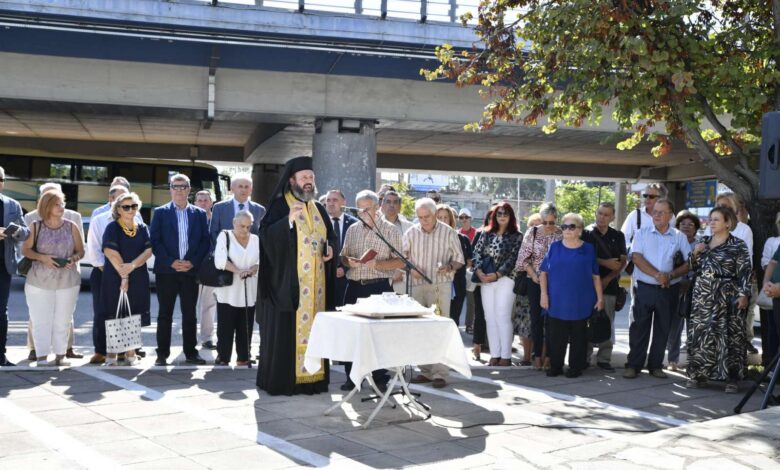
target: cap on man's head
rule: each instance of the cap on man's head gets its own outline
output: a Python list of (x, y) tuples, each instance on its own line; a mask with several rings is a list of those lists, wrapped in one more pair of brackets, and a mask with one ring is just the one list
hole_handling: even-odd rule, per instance
[(464, 216), (464, 215), (469, 218), (473, 217), (469, 209), (467, 208), (461, 208), (458, 215), (460, 216)]
[(288, 161), (287, 164), (289, 171), (289, 175), (292, 176), (296, 173), (300, 171), (313, 169), (313, 161), (311, 157), (307, 156), (302, 156), (294, 158)]

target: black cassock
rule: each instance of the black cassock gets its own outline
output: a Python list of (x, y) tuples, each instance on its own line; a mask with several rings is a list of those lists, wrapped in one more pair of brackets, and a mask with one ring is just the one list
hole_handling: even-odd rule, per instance
[[(261, 259), (261, 269), (259, 279), (259, 300), (257, 304), (257, 316), (260, 324), (261, 348), (257, 378), (257, 386), (271, 395), (313, 394), (327, 391), (329, 380), (328, 360), (324, 360), (325, 376), (324, 380), (312, 383), (295, 384), (296, 314), (299, 298), (299, 286), (297, 268), (297, 237), (295, 229), (290, 229), (288, 220), (289, 208), (284, 198), (275, 198), (270, 204), (260, 229)], [(334, 298), (336, 263), (332, 260), (325, 263), (326, 285), (326, 310), (334, 310)], [(327, 228), (328, 243), (332, 247), (337, 247), (337, 239), (329, 218), (323, 206), (314, 202)], [(334, 259), (339, 254), (334, 252)]]

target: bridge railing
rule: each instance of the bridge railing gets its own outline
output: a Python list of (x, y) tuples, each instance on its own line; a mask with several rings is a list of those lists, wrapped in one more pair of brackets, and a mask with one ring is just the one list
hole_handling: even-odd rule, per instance
[(307, 11), (319, 11), (374, 16), (384, 19), (389, 18), (397, 18), (412, 19), (422, 22), (434, 21), (455, 23), (460, 21), (460, 16), (468, 11), (476, 12), (480, 0), (199, 0), (216, 6), (241, 5), (252, 5), (265, 8), (277, 8), (302, 12)]

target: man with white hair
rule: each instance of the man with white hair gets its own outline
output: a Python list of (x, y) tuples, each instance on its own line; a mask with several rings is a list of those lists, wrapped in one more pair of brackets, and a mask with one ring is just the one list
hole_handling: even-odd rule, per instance
[[(411, 296), (423, 305), (429, 307), (434, 304), (438, 305), (442, 316), (449, 317), (452, 283), (455, 272), (465, 264), (464, 258), (459, 239), (455, 230), (436, 219), (436, 204), (431, 198), (423, 198), (414, 203), (418, 222), (404, 234), (403, 243), (405, 255), (433, 282), (429, 285), (419, 272), (412, 270), (411, 275)], [(421, 374), (412, 379), (412, 383), (425, 383), (432, 382), (435, 388), (445, 387), (449, 371), (443, 364), (419, 365)]]
[[(215, 204), (211, 210), (211, 218), (209, 224), (209, 231), (211, 238), (211, 250), (214, 250), (217, 237), (224, 230), (232, 230), (234, 215), (243, 210), (248, 210), (254, 218), (249, 232), (258, 236), (260, 224), (266, 212), (263, 206), (250, 200), (253, 189), (253, 182), (250, 174), (242, 173), (234, 176), (231, 180), (231, 190), (233, 197)], [(212, 340), (214, 333), (214, 318), (216, 311), (216, 298), (213, 287), (201, 285), (200, 290), (199, 306), (200, 328), (200, 337), (203, 347), (210, 349), (215, 349)], [(247, 319), (248, 334), (249, 338), (247, 344), (251, 352), (251, 341), (255, 319), (250, 315)]]
[[(341, 252), (342, 265), (350, 267), (346, 272), (347, 280), (343, 304), (354, 304), (359, 299), (381, 294), (385, 292), (392, 292), (391, 279), (395, 270), (404, 267), (404, 262), (396, 256), (375, 231), (379, 232), (393, 247), (402, 246), (402, 237), (394, 225), (378, 216), (379, 198), (372, 190), (359, 191), (356, 197), (356, 205), (359, 211), (358, 216), (363, 223), (354, 223), (347, 229)], [(372, 372), (373, 379), (380, 390), (384, 390), (389, 379), (385, 369), (381, 369)], [(352, 363), (347, 362), (345, 366), (347, 381), (341, 386), (341, 390), (350, 391), (356, 386), (349, 377)], [(371, 250), (375, 253), (374, 257), (364, 262), (360, 259)]]
[[(81, 213), (65, 208), (63, 218), (75, 223), (80, 233), (83, 240), (84, 238), (83, 223)], [(67, 346), (66, 357), (72, 359), (79, 359), (84, 356), (73, 351), (73, 324), (71, 320)], [(29, 362), (37, 360), (32, 339), (32, 326), (29, 320), (28, 325), (27, 346), (30, 351), (28, 358)], [(43, 184), (39, 188), (39, 197), (48, 191), (53, 190), (63, 192), (60, 183), (48, 182)], [(40, 220), (37, 209), (26, 213), (23, 219), (29, 228), (33, 223)]]

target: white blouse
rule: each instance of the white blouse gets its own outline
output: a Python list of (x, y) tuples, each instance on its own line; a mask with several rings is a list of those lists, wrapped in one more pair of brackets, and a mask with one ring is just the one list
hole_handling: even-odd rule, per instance
[[(257, 274), (248, 278), (244, 281), (235, 273), (233, 283), (229, 286), (214, 288), (218, 303), (228, 304), (234, 307), (254, 306), (256, 302), (258, 281)], [(250, 234), (246, 249), (237, 241), (232, 231), (226, 231), (229, 235), (229, 257), (234, 266), (241, 270), (248, 270), (259, 263), (259, 239), (257, 235)], [(215, 247), (214, 258), (215, 267), (219, 269), (225, 269), (228, 256), (228, 249), (225, 238), (225, 230), (218, 235)]]

